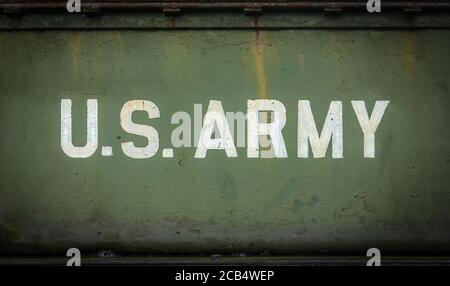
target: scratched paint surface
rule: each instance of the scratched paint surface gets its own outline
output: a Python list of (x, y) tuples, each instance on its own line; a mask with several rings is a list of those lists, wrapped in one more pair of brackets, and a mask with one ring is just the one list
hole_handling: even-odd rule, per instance
[[(0, 253), (56, 253), (71, 247), (86, 249), (110, 249), (127, 253), (184, 253), (269, 252), (314, 253), (356, 251), (368, 246), (394, 251), (419, 251), (447, 250), (450, 239), (450, 93), (450, 32), (445, 30), (395, 31), (328, 31), (324, 30), (242, 31), (204, 31), (0, 32)], [(188, 111), (192, 116), (194, 103), (203, 103), (205, 113), (209, 100), (221, 100), (225, 111), (246, 111), (247, 99), (276, 98), (286, 106), (287, 120), (283, 133), (289, 159), (248, 159), (245, 148), (237, 148), (239, 158), (226, 158), (225, 152), (209, 150), (205, 159), (194, 159), (195, 148), (174, 149), (174, 158), (162, 158), (162, 148), (170, 147), (170, 133), (177, 125), (170, 125), (170, 116), (177, 111)], [(343, 107), (344, 159), (331, 159), (330, 147), (324, 159), (297, 159), (297, 100), (309, 99), (317, 124), (321, 128), (331, 100), (341, 100)], [(143, 160), (132, 160), (121, 152), (120, 143), (131, 140), (143, 146), (147, 140), (123, 132), (120, 125), (120, 111), (124, 103), (134, 99), (151, 100), (160, 108), (161, 118), (149, 120), (144, 114), (134, 114), (134, 121), (154, 126), (159, 132), (160, 148), (155, 157)], [(86, 138), (86, 99), (97, 98), (99, 108), (99, 146), (112, 146), (115, 156), (102, 158), (100, 149), (89, 159), (75, 159), (65, 156), (60, 145), (60, 101), (63, 97), (73, 99), (73, 139), (75, 145), (84, 145)], [(363, 159), (363, 135), (349, 100), (364, 100), (371, 111), (376, 100), (391, 100), (376, 133), (376, 159)]]

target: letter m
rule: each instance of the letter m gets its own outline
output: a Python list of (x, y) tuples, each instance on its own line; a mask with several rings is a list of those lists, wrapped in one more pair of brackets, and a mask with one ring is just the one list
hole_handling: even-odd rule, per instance
[(309, 100), (299, 100), (298, 103), (298, 158), (308, 158), (309, 154), (309, 146), (308, 142), (310, 143), (312, 152), (314, 158), (321, 158), (325, 157), (330, 140), (332, 140), (332, 158), (343, 158), (343, 137), (342, 114), (342, 105), (341, 101), (332, 101), (329, 108), (321, 134), (319, 136), (311, 109)]

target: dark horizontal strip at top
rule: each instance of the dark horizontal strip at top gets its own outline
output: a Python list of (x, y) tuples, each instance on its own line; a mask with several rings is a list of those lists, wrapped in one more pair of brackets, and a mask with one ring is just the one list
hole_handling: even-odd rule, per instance
[[(214, 10), (218, 11), (235, 10), (255, 9), (263, 11), (270, 10), (288, 10), (303, 11), (333, 9), (339, 9), (343, 11), (356, 11), (367, 12), (366, 8), (367, 0), (339, 1), (272, 1), (263, 0), (243, 1), (219, 1), (215, 0), (209, 1), (194, 1), (183, 0), (173, 1), (163, 0), (157, 1), (141, 0), (133, 1), (111, 0), (96, 1), (92, 0), (80, 0), (82, 12), (103, 11), (135, 11), (158, 10), (170, 9), (191, 10)], [(34, 1), (30, 0), (0, 0), (0, 10), (6, 13), (21, 12), (36, 12), (60, 10), (66, 10), (66, 6), (67, 0)], [(402, 10), (406, 9), (427, 10), (435, 10), (450, 9), (450, 0), (407, 1), (381, 0), (381, 7), (385, 10)]]
[(429, 28), (450, 28), (450, 0), (408, 1), (381, 0), (381, 13), (369, 13), (366, 6), (367, 0), (347, 1), (269, 1), (265, 0), (243, 1), (191, 1), (169, 1), (165, 0), (155, 1), (141, 0), (133, 1), (111, 0), (98, 1), (88, 0), (81, 0), (81, 13), (68, 13), (66, 6), (67, 0), (52, 0), (40, 2), (25, 0), (0, 0), (0, 30), (68, 30), (127, 29), (264, 29), (300, 29), (311, 28), (330, 29), (334, 28), (343, 29), (347, 28), (372, 29), (388, 28), (392, 29)]

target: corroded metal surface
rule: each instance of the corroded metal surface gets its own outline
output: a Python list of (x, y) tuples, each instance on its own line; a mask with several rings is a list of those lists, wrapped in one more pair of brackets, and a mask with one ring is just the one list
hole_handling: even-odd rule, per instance
[[(117, 253), (350, 253), (376, 246), (390, 253), (447, 252), (450, 239), (450, 154), (449, 143), (450, 30), (391, 31), (361, 30), (204, 30), (151, 31), (28, 31), (0, 32), (0, 174), (0, 253), (5, 254), (41, 254), (60, 253), (73, 246), (86, 251), (112, 249)], [(170, 123), (170, 115), (181, 110), (192, 114), (194, 103), (203, 103), (205, 112), (209, 100), (221, 100), (225, 111), (246, 111), (247, 99), (276, 98), (287, 107), (287, 123), (283, 131), (289, 159), (249, 159), (243, 148), (238, 148), (238, 158), (226, 158), (223, 151), (208, 151), (206, 159), (194, 159), (195, 148), (176, 148), (173, 158), (162, 158), (161, 149), (170, 146), (171, 131), (176, 127)], [(318, 125), (322, 124), (331, 100), (342, 100), (344, 132), (344, 159), (332, 159), (329, 151), (324, 159), (297, 159), (297, 100), (310, 99)], [(99, 151), (87, 159), (67, 158), (60, 146), (60, 102), (61, 98), (72, 98), (73, 104), (74, 143), (82, 144), (86, 137), (86, 99), (97, 98), (99, 108), (99, 144), (112, 146), (115, 156), (103, 157)], [(159, 108), (162, 116), (155, 120), (138, 113), (135, 119), (158, 129), (161, 147), (155, 157), (142, 160), (131, 160), (120, 151), (120, 143), (131, 140), (145, 146), (145, 139), (125, 133), (120, 124), (120, 111), (126, 102), (135, 99), (152, 100)], [(365, 100), (370, 110), (377, 99), (391, 101), (376, 135), (376, 159), (363, 158), (363, 136), (349, 100)]]
[(118, 30), (183, 29), (307, 29), (315, 28), (332, 29), (340, 28), (363, 29), (387, 29), (450, 28), (450, 0), (432, 1), (382, 1), (382, 13), (368, 13), (365, 1), (239, 1), (117, 1), (113, 0), (99, 1), (82, 1), (80, 13), (67, 13), (65, 0), (45, 1), (28, 1), (4, 0), (0, 3), (0, 30), (87, 30), (110, 29)]

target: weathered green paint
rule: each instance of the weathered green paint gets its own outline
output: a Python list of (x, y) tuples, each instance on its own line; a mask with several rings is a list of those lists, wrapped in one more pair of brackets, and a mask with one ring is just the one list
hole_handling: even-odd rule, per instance
[[(282, 30), (278, 31), (187, 30), (183, 31), (102, 31), (0, 32), (0, 241), (0, 253), (54, 253), (72, 247), (91, 250), (110, 248), (120, 252), (158, 253), (277, 252), (305, 253), (342, 252), (365, 252), (366, 247), (377, 247), (387, 251), (447, 251), (450, 240), (450, 136), (448, 124), (450, 120), (450, 30), (390, 31), (358, 30)], [(176, 149), (174, 159), (162, 158), (161, 149), (170, 146), (170, 135), (175, 126), (170, 124), (170, 115), (179, 110), (193, 114), (193, 103), (202, 103), (205, 109), (210, 99), (222, 100), (225, 111), (246, 111), (246, 99), (257, 99), (263, 91), (267, 97), (280, 100), (287, 107), (287, 124), (283, 131), (289, 159), (247, 159), (245, 149), (238, 148), (239, 158), (227, 159), (223, 151), (208, 151), (206, 159), (194, 159), (195, 148)], [(317, 124), (321, 128), (330, 100), (343, 100), (344, 120), (344, 159), (330, 159), (330, 148), (325, 159), (297, 159), (297, 101), (301, 99), (310, 99)], [(148, 99), (160, 106), (161, 118), (148, 121), (143, 114), (136, 114), (135, 120), (155, 126), (160, 135), (160, 150), (154, 158), (139, 160), (128, 159), (121, 151), (119, 143), (130, 140), (145, 145), (143, 138), (126, 134), (120, 127), (119, 112), (125, 102), (134, 99)], [(102, 157), (99, 149), (90, 159), (71, 159), (60, 148), (60, 98), (73, 98), (74, 134), (75, 143), (82, 144), (85, 139), (85, 105), (88, 98), (99, 99), (99, 145), (113, 145), (114, 157)], [(354, 99), (365, 100), (370, 111), (375, 100), (391, 100), (376, 134), (376, 159), (363, 159), (363, 136), (350, 103)]]

